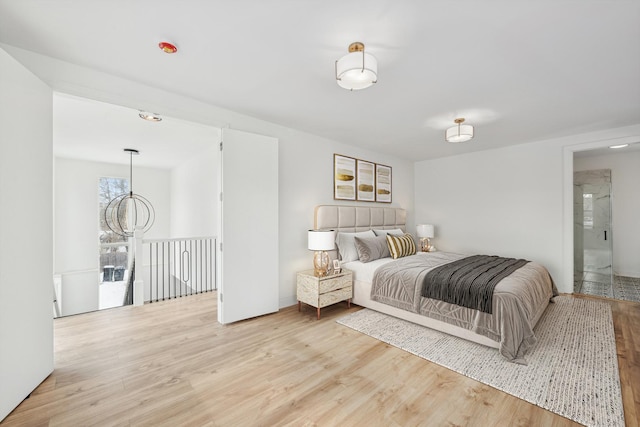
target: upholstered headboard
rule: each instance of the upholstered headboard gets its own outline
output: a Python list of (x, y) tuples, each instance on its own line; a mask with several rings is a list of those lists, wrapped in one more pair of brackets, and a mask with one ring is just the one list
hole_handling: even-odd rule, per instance
[(315, 208), (314, 221), (314, 229), (319, 230), (334, 230), (344, 232), (358, 232), (373, 229), (401, 229), (406, 232), (406, 210), (400, 208), (357, 206), (320, 205)]

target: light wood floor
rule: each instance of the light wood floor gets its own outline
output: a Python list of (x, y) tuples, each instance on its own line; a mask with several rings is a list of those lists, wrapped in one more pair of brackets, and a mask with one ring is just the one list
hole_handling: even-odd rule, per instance
[[(566, 419), (446, 369), (337, 324), (334, 319), (360, 308), (341, 303), (322, 310), (322, 320), (316, 321), (315, 309), (306, 306), (300, 314), (294, 305), (276, 314), (224, 326), (217, 324), (215, 292), (137, 307), (126, 307), (55, 320), (55, 371), (3, 422), (1, 426), (81, 426), (85, 425), (126, 426), (271, 426), (276, 425), (317, 426), (463, 426), (563, 426), (575, 424)], [(640, 411), (640, 303), (612, 302), (627, 425), (636, 426)]]

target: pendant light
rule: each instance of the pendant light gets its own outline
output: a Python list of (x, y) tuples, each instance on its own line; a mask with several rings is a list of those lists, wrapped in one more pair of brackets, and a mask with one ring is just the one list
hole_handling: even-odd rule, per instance
[(132, 157), (139, 154), (138, 150), (128, 148), (123, 150), (130, 154), (130, 191), (116, 197), (109, 202), (105, 210), (105, 221), (110, 230), (119, 235), (125, 237), (132, 237), (136, 228), (141, 226), (144, 232), (148, 231), (153, 225), (155, 218), (155, 212), (153, 207), (147, 199), (140, 195), (133, 192), (132, 166)]

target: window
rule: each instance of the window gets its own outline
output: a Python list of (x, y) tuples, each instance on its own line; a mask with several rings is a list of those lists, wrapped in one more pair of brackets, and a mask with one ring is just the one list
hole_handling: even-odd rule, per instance
[(129, 192), (129, 183), (128, 179), (122, 178), (116, 178), (102, 177), (99, 182), (99, 225), (100, 223), (99, 238), (101, 244), (106, 243), (127, 242), (127, 238), (114, 233), (107, 225), (105, 218), (105, 210), (111, 200), (118, 196)]
[[(105, 211), (110, 201), (121, 194), (125, 194), (129, 192), (129, 179), (104, 177), (99, 179), (99, 239), (100, 247), (99, 251), (100, 263), (100, 283), (111, 282), (122, 282), (122, 287), (127, 280), (128, 258), (129, 243), (127, 238), (119, 235), (112, 231), (108, 226), (105, 219)], [(118, 292), (118, 298), (120, 298), (120, 292)], [(103, 304), (101, 297), (101, 307)], [(121, 301), (118, 305), (122, 305)]]

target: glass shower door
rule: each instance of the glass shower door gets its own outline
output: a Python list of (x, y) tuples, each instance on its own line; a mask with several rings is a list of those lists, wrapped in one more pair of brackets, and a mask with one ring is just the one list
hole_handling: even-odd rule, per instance
[(611, 187), (610, 170), (576, 172), (583, 175), (575, 177), (583, 183), (573, 182), (582, 192), (582, 217), (583, 221), (582, 228), (582, 246), (583, 256), (581, 293), (609, 297), (613, 297), (612, 284), (613, 280), (612, 259), (611, 208)]

